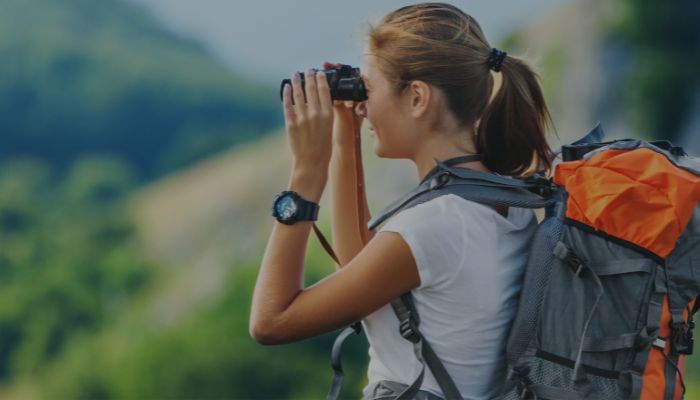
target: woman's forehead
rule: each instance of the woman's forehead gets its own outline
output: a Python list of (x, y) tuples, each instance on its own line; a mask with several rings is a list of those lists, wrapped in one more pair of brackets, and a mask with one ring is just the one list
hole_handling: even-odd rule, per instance
[(362, 56), (360, 70), (362, 78), (365, 79), (372, 80), (375, 73), (375, 68), (374, 59), (375, 57), (371, 54), (367, 53)]

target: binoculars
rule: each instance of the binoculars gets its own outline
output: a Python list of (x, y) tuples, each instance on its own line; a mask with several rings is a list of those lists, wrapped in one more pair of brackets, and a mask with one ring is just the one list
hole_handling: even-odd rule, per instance
[[(323, 70), (328, 81), (332, 100), (342, 100), (363, 101), (367, 100), (367, 95), (364, 83), (360, 76), (360, 69), (352, 67), (348, 65), (342, 65), (342, 66)], [(281, 81), (280, 92), (280, 99), (282, 99), (283, 88), (287, 84), (291, 84), (291, 79), (285, 79)], [(305, 90), (305, 74), (299, 73), (301, 80), (301, 84), (302, 90)], [(316, 73), (318, 70), (314, 70)]]

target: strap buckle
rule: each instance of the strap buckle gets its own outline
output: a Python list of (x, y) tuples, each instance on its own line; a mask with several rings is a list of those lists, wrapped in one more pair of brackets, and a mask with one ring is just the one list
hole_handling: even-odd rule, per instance
[(527, 384), (527, 382), (521, 374), (515, 370), (511, 370), (509, 379), (516, 379), (515, 388), (516, 395), (518, 400), (532, 399), (534, 397)]
[(538, 173), (524, 179), (524, 183), (525, 182), (533, 185), (533, 188), (530, 189), (530, 191), (543, 197), (551, 197), (554, 185), (551, 179), (544, 176)]
[(694, 345), (694, 340), (692, 331), (696, 324), (692, 321), (688, 322), (680, 321), (682, 322), (675, 322), (671, 324), (671, 332), (670, 341), (672, 354), (681, 354), (688, 355), (692, 354)]
[(662, 351), (665, 350), (666, 346), (666, 338), (658, 337), (657, 338), (656, 337), (652, 343), (652, 346), (656, 347), (662, 350)]
[(565, 260), (571, 268), (575, 276), (580, 278), (583, 274), (587, 267), (579, 257), (574, 253), (570, 250), (567, 261)]
[(567, 245), (560, 241), (556, 245), (552, 253), (559, 258), (571, 268), (574, 273), (576, 277), (581, 277), (585, 271), (588, 267), (579, 256), (572, 251)]
[(413, 343), (418, 343), (421, 338), (417, 332), (417, 328), (414, 321), (413, 317), (409, 314), (408, 318), (404, 319), (400, 324), (399, 329), (401, 336)]
[(450, 174), (448, 171), (444, 171), (439, 173), (432, 178), (431, 179), (429, 185), (430, 190), (435, 190), (440, 188), (446, 184), (449, 178)]

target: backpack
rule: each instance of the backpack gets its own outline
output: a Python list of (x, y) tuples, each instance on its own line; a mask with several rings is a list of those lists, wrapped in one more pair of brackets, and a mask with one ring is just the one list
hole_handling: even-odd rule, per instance
[(533, 238), (517, 315), (507, 345), (511, 390), (502, 398), (577, 399), (678, 399), (685, 393), (683, 356), (693, 351), (692, 321), (700, 284), (700, 160), (687, 156), (683, 150), (667, 141), (648, 142), (628, 139), (601, 143), (602, 130), (599, 126), (585, 138), (562, 149), (563, 162), (557, 166), (553, 180), (553, 202)]
[[(683, 356), (692, 352), (692, 319), (700, 286), (700, 160), (687, 156), (682, 149), (666, 141), (649, 142), (631, 139), (603, 142), (603, 129), (598, 125), (586, 137), (561, 149), (563, 162), (557, 165), (552, 180), (538, 175), (523, 180), (451, 166), (468, 160), (463, 157), (440, 162), (414, 190), (386, 208), (370, 221), (369, 228), (373, 229), (399, 211), (449, 193), (483, 204), (545, 209), (545, 215), (532, 239), (518, 310), (507, 344), (508, 380), (500, 399), (679, 399), (685, 391)], [(427, 364), (447, 399), (462, 399), (454, 382), (419, 330), (419, 319), (408, 292), (391, 303), (400, 323), (400, 335), (414, 344), (414, 351), (423, 368), (414, 382), (387, 385), (397, 388), (389, 398), (410, 399), (426, 393), (419, 390)], [(354, 332), (359, 334), (360, 324), (343, 331), (334, 344), (332, 354), (334, 377), (327, 399), (337, 399), (343, 374), (339, 356), (343, 341)]]

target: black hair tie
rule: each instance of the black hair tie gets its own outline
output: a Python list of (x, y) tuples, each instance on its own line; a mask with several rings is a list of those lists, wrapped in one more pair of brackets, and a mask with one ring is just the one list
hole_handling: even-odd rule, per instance
[(501, 68), (501, 64), (507, 55), (507, 52), (500, 51), (496, 48), (492, 48), (490, 54), (488, 61), (488, 65), (490, 69), (496, 72), (499, 72)]

